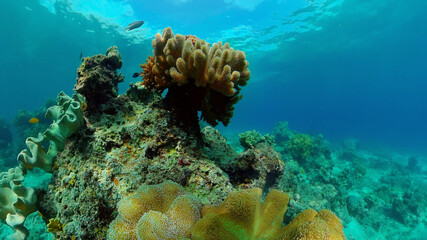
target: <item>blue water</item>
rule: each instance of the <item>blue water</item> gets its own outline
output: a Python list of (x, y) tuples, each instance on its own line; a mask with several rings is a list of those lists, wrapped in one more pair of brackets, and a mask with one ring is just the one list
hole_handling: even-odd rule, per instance
[[(19, 109), (33, 110), (43, 105), (47, 98), (54, 98), (62, 89), (70, 94), (75, 83), (76, 69), (80, 63), (79, 55), (88, 56), (104, 52), (110, 45), (117, 45), (124, 58), (124, 66), (121, 70), (126, 79), (119, 87), (123, 93), (130, 82), (135, 81), (131, 76), (151, 52), (151, 41), (155, 33), (160, 32), (164, 27), (171, 26), (175, 33), (192, 34), (211, 42), (221, 41), (230, 43), (235, 48), (245, 51), (250, 64), (252, 76), (248, 86), (243, 89), (244, 98), (237, 106), (235, 115), (228, 129), (270, 131), (276, 122), (286, 120), (296, 129), (306, 132), (320, 133), (332, 140), (339, 141), (348, 137), (354, 137), (366, 143), (391, 147), (409, 151), (422, 152), (427, 144), (427, 94), (427, 74), (424, 69), (425, 65), (427, 30), (425, 24), (427, 16), (423, 10), (427, 7), (427, 2), (420, 0), (409, 1), (397, 0), (277, 1), (243, 1), (237, 0), (213, 1), (209, 0), (97, 1), (8, 1), (2, 0), (0, 17), (2, 56), (0, 62), (2, 71), (0, 95), (0, 116), (11, 121)], [(140, 19), (146, 21), (143, 27), (132, 32), (124, 32), (123, 28), (130, 22)]]

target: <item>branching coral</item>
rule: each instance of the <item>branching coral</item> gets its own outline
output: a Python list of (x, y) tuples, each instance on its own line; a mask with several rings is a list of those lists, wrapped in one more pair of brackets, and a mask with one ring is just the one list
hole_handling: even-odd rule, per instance
[(194, 116), (198, 114), (190, 113), (200, 111), (203, 119), (214, 126), (221, 122), (226, 126), (230, 122), (234, 109), (233, 105), (238, 102), (241, 98), (239, 94), (241, 87), (246, 85), (250, 77), (248, 66), (244, 52), (236, 50), (230, 47), (228, 43), (223, 44), (220, 42), (214, 44), (210, 47), (208, 43), (193, 36), (174, 35), (170, 27), (163, 30), (163, 35), (157, 34), (152, 42), (154, 58), (154, 65), (152, 58), (147, 59), (147, 63), (142, 66), (144, 80), (142, 84), (149, 88), (155, 88), (162, 91), (169, 88), (168, 96), (171, 98), (170, 103), (180, 103), (180, 105), (175, 104), (174, 108), (187, 109), (187, 113)]
[(108, 233), (107, 239), (111, 240), (124, 239), (143, 239), (150, 240), (161, 239), (166, 240), (190, 238), (192, 226), (199, 220), (200, 216), (201, 202), (193, 196), (188, 194), (178, 184), (168, 181), (161, 184), (149, 186), (144, 185), (139, 188), (136, 193), (121, 200), (118, 205), (119, 216), (111, 224)]

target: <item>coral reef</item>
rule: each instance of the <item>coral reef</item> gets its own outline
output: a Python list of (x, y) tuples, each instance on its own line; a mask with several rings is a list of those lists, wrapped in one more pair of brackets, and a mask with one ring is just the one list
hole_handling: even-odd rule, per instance
[(261, 188), (266, 192), (277, 184), (278, 180), (283, 173), (285, 168), (285, 164), (282, 160), (280, 154), (276, 152), (268, 142), (259, 142), (255, 147), (248, 149), (237, 156), (232, 163), (226, 165), (222, 168), (230, 175), (230, 181), (236, 186), (247, 188), (257, 187)]
[[(215, 87), (214, 83), (196, 83), (194, 75), (181, 72), (184, 68), (177, 65), (174, 74), (160, 73), (169, 81), (167, 97), (163, 99), (160, 92), (134, 83), (126, 93), (117, 96), (118, 75), (115, 70), (121, 65), (119, 52), (114, 48), (107, 51), (107, 56), (99, 55), (85, 59), (79, 69), (80, 73), (75, 90), (87, 96), (87, 103), (77, 94), (71, 98), (60, 94), (57, 106), (48, 109), (47, 114), (55, 122), (37, 138), (28, 138), (27, 144), (31, 150), (24, 150), (18, 157), (22, 164), (29, 169), (38, 167), (52, 173), (49, 185), (45, 188), (37, 188), (37, 207), (44, 220), (53, 219), (49, 226), (56, 239), (106, 239), (131, 238), (158, 233), (161, 239), (190, 238), (190, 227), (177, 224), (179, 217), (194, 217), (202, 204), (218, 205), (226, 199), (229, 192), (239, 188), (254, 192), (259, 206), (274, 210), (276, 205), (270, 205), (285, 197), (273, 189), (262, 206), (260, 195), (277, 186), (277, 181), (284, 170), (284, 164), (279, 154), (273, 149), (272, 142), (266, 137), (260, 141), (252, 141), (251, 146), (239, 154), (228, 145), (226, 139), (212, 127), (207, 127), (202, 131), (192, 122), (183, 121), (182, 109), (170, 102), (174, 97), (192, 93), (194, 89), (204, 94), (209, 91), (209, 101), (239, 97), (241, 81), (232, 86), (235, 91), (231, 97)], [(219, 44), (210, 48), (215, 53), (213, 66), (226, 74), (229, 68), (236, 72), (236, 57), (243, 61), (241, 75), (245, 79), (249, 75), (243, 53)], [(181, 37), (171, 38), (171, 30), (165, 30), (164, 38), (159, 38), (155, 42), (155, 63), (151, 70), (157, 76), (154, 70), (166, 65), (157, 65), (161, 60), (163, 49), (176, 49), (176, 43)], [(190, 36), (183, 44), (187, 53), (199, 58), (208, 45)], [(271, 220), (277, 225), (281, 224), (287, 202), (282, 201), (278, 207), (282, 206), (282, 214)], [(168, 202), (169, 209), (156, 209), (154, 202)], [(101, 82), (110, 82), (106, 88), (98, 89), (95, 77)], [(167, 231), (158, 231), (170, 223), (176, 227)], [(97, 94), (108, 96), (100, 101), (94, 98)], [(144, 210), (145, 203), (152, 201), (151, 207)], [(174, 62), (193, 61), (184, 57)], [(172, 55), (168, 55), (163, 64), (170, 61)], [(42, 144), (50, 143), (47, 152)], [(203, 73), (198, 67), (190, 71)], [(183, 189), (195, 196), (188, 198), (182, 196), (189, 196)], [(191, 106), (190, 102), (186, 102), (181, 106)], [(178, 209), (185, 209), (184, 213), (177, 213)], [(197, 218), (188, 218), (193, 220), (187, 222), (195, 223)], [(255, 231), (268, 230), (266, 226)], [(154, 187), (147, 184), (163, 184)], [(119, 216), (114, 212), (117, 205)], [(223, 58), (225, 65), (221, 63), (221, 53)], [(229, 73), (235, 77), (239, 73)], [(263, 188), (253, 190), (253, 186)], [(271, 234), (266, 231), (259, 234)], [(170, 203), (174, 198), (177, 203)], [(252, 215), (260, 213), (256, 210)], [(163, 54), (173, 54), (167, 51)]]
[(239, 155), (228, 143), (227, 145), (227, 140), (223, 137), (219, 131), (210, 126), (208, 126), (202, 129), (202, 133), (203, 141), (205, 145), (204, 150), (203, 148), (205, 154), (218, 165), (223, 168), (228, 165), (234, 163), (234, 161)]
[[(310, 156), (300, 161), (290, 155), (283, 146), (281, 153), (283, 158), (286, 162), (286, 168), (279, 181), (278, 188), (290, 194), (290, 203), (285, 216), (285, 222), (289, 223), (301, 212), (309, 208), (318, 210), (327, 208), (336, 213), (347, 227), (346, 232), (348, 239), (403, 239), (410, 235), (415, 236), (414, 229), (423, 227), (427, 222), (425, 217), (427, 202), (427, 193), (421, 189), (425, 189), (426, 184), (422, 179), (422, 169), (415, 170), (407, 167), (408, 157), (392, 157), (388, 154), (381, 153), (381, 155), (360, 149), (355, 139), (347, 140), (342, 148), (329, 149), (329, 144), (319, 137), (311, 137), (314, 144)], [(277, 145), (284, 146), (295, 136), (302, 134), (291, 130), (284, 124), (277, 124), (283, 126), (273, 131)], [(286, 140), (280, 141), (284, 136), (291, 136)], [(306, 152), (303, 147), (298, 154)], [(363, 231), (362, 235), (354, 235), (356, 230), (359, 234)]]
[(115, 46), (110, 48), (106, 51), (106, 55), (101, 54), (90, 57), (84, 58), (82, 63), (77, 71), (77, 82), (74, 88), (74, 90), (82, 95), (86, 98), (87, 106), (87, 111), (91, 114), (102, 110), (100, 106), (118, 95), (118, 84), (124, 80), (124, 77), (118, 74), (116, 70), (121, 68), (122, 64), (121, 56), (116, 47)]
[(268, 135), (263, 136), (258, 132), (254, 130), (253, 131), (249, 131), (242, 133), (239, 134), (239, 139), (240, 143), (246, 150), (252, 148), (259, 143), (264, 142), (268, 143), (270, 145), (274, 145), (274, 140), (273, 136), (266, 134)]
[(277, 144), (282, 145), (286, 142), (296, 134), (296, 132), (290, 129), (288, 125), (288, 122), (280, 122), (275, 125), (275, 126), (272, 133)]
[(210, 124), (214, 126), (221, 122), (227, 127), (233, 114), (234, 109), (233, 105), (239, 101), (242, 97), (240, 94), (241, 86), (245, 86), (250, 77), (250, 73), (248, 69), (248, 63), (245, 59), (245, 54), (230, 47), (228, 43), (223, 45), (221, 42), (216, 43), (211, 46), (203, 40), (198, 39), (193, 36), (188, 37), (178, 34), (174, 35), (169, 27), (164, 30), (162, 35), (157, 34), (152, 43), (154, 57), (149, 57), (146, 64), (140, 66), (144, 69), (141, 75), (145, 78), (142, 84), (148, 88), (154, 88), (162, 91), (168, 88), (168, 93), (165, 100), (171, 108), (178, 112), (180, 117), (187, 121), (195, 123), (197, 116), (197, 112), (201, 110), (201, 117)]
[(309, 135), (305, 134), (297, 134), (287, 141), (285, 150), (290, 156), (298, 161), (302, 161), (312, 156), (314, 153), (315, 144), (314, 141)]
[(200, 212), (202, 205), (199, 199), (189, 194), (179, 185), (170, 181), (166, 181), (161, 184), (148, 186), (149, 185), (143, 185), (133, 194), (121, 200), (118, 204), (118, 217), (110, 224), (110, 228), (108, 232), (107, 239), (111, 240), (124, 239), (162, 239), (166, 240), (171, 239), (181, 239), (191, 237), (191, 231), (194, 225), (200, 218)]

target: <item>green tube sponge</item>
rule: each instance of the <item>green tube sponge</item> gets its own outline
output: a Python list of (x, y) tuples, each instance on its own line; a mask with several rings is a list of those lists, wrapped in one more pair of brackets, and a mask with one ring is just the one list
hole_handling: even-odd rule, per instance
[[(83, 97), (78, 94), (73, 95), (73, 97), (69, 97), (63, 91), (57, 96), (58, 106), (53, 106), (47, 109), (45, 117), (54, 121), (42, 135), (40, 132), (37, 138), (31, 137), (27, 138), (26, 143), (28, 149), (23, 150), (18, 156), (18, 160), (28, 169), (33, 169), (34, 167), (38, 167), (48, 172), (52, 172), (52, 162), (57, 155), (59, 153), (64, 150), (66, 140), (74, 133), (78, 131), (84, 124), (84, 120), (81, 108), (85, 102)], [(45, 141), (50, 141), (49, 149), (47, 150), (42, 146)]]
[(20, 167), (8, 169), (8, 172), (4, 172), (0, 173), (0, 221), (5, 223), (13, 229), (14, 233), (6, 238), (15, 240), (26, 239), (29, 234), (28, 230), (24, 226), (25, 219), (28, 215), (36, 211), (36, 196), (33, 188), (23, 186), (22, 183), (24, 180), (24, 170)]

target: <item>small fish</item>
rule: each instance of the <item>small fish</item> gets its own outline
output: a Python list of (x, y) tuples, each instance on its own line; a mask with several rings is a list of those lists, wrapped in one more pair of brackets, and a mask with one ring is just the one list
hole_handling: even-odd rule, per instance
[(131, 76), (134, 78), (136, 78), (140, 76), (140, 73), (136, 72)]
[(130, 23), (125, 29), (125, 31), (128, 31), (139, 28), (140, 27), (144, 24), (144, 21), (137, 21)]
[(82, 59), (82, 53), (81, 51), (79, 58), (80, 59)]
[(29, 121), (29, 123), (34, 124), (39, 122), (39, 119), (34, 117), (35, 118), (31, 118)]

